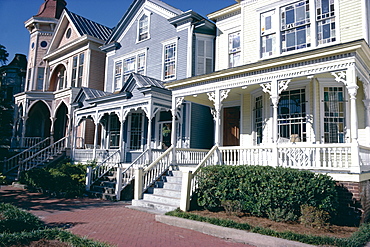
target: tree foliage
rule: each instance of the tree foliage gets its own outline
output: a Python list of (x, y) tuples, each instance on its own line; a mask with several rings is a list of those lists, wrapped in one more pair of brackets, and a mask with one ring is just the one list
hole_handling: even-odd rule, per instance
[(1, 65), (5, 65), (8, 60), (7, 58), (9, 55), (10, 54), (6, 51), (6, 47), (0, 44), (0, 63)]

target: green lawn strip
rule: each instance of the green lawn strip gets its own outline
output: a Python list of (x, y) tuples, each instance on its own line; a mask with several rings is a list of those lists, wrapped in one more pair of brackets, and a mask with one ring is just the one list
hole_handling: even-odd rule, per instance
[(284, 232), (278, 232), (267, 228), (259, 227), (254, 227), (246, 223), (239, 223), (231, 220), (200, 216), (195, 214), (175, 210), (170, 212), (166, 213), (166, 215), (178, 217), (208, 223), (220, 226), (232, 228), (242, 230), (246, 230), (255, 233), (291, 240), (314, 245), (326, 245), (342, 247), (361, 247), (370, 241), (370, 224), (362, 224), (358, 231), (354, 233), (351, 237), (347, 238), (341, 238), (324, 236), (320, 236), (301, 234), (296, 233), (288, 231)]
[(4, 247), (14, 245), (26, 245), (33, 241), (37, 241), (41, 239), (54, 240), (58, 240), (62, 242), (70, 243), (72, 246), (81, 247), (109, 247), (109, 244), (97, 242), (86, 238), (77, 236), (69, 232), (59, 229), (56, 228), (52, 229), (46, 229), (40, 230), (26, 231), (15, 233), (0, 233), (0, 247)]

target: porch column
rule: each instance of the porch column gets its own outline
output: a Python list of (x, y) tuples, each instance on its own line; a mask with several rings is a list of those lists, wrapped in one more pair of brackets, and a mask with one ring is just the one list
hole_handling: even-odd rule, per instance
[(172, 106), (171, 110), (172, 116), (172, 122), (171, 139), (171, 143), (173, 147), (172, 154), (172, 164), (175, 165), (176, 163), (176, 155), (177, 139), (177, 135), (176, 131), (177, 129), (176, 122), (176, 118), (178, 109), (181, 105), (183, 103), (184, 97), (174, 97), (173, 95), (172, 100)]
[(51, 121), (50, 134), (51, 141), (50, 141), (52, 145), (54, 142), (54, 126), (56, 119), (57, 118), (51, 117), (50, 116)]
[(125, 151), (123, 135), (124, 133), (124, 127), (125, 119), (121, 119), (120, 124), (121, 122), (120, 129), (120, 138), (119, 142), (120, 156), (120, 161), (123, 162), (124, 162), (125, 158)]
[(222, 105), (221, 102), (220, 94), (220, 90), (219, 89), (215, 91), (214, 100), (215, 112), (214, 110), (215, 128), (215, 144), (216, 146), (220, 146), (221, 140), (221, 113), (220, 115)]
[(21, 141), (21, 147), (24, 147), (24, 141), (26, 130), (26, 123), (28, 119), (28, 117), (27, 116), (23, 116), (22, 118), (23, 124), (22, 122), (23, 127), (22, 125)]
[(148, 116), (148, 130), (147, 137), (148, 153), (148, 157), (149, 165), (152, 161), (152, 148), (151, 143), (152, 127), (152, 116)]
[(95, 126), (94, 139), (94, 143), (93, 156), (94, 161), (96, 158), (96, 151), (98, 139), (98, 128), (99, 122), (95, 122)]
[(280, 97), (279, 98), (278, 86), (278, 82), (277, 80), (273, 80), (271, 83), (271, 96), (270, 96), (273, 106), (273, 130), (272, 141), (273, 143), (277, 143), (278, 139), (278, 105)]

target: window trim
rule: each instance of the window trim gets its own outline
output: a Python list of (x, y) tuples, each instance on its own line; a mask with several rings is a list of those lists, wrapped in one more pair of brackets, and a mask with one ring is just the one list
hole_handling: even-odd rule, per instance
[[(214, 71), (215, 64), (214, 63), (214, 41), (213, 43), (214, 38), (212, 36), (201, 34), (196, 34), (196, 52), (195, 50), (196, 57), (195, 66), (196, 64), (195, 70), (196, 70), (194, 74), (197, 76), (197, 75), (201, 75), (211, 73)], [(204, 55), (202, 56), (199, 56), (199, 50), (198, 41), (204, 41), (205, 46), (204, 47)], [(204, 64), (202, 73), (198, 73), (199, 71), (199, 65), (200, 57), (202, 57)], [(207, 73), (207, 59), (211, 59), (212, 66), (211, 71)], [(211, 45), (212, 54), (211, 56), (207, 56), (207, 47), (208, 49), (207, 43)]]
[[(239, 30), (237, 31), (228, 33), (228, 41), (227, 45), (228, 53), (228, 68), (232, 68), (237, 67), (243, 64), (242, 57), (242, 39), (241, 41), (242, 35), (240, 34), (242, 34), (241, 30)], [(239, 48), (238, 46), (237, 50), (233, 51), (233, 49), (230, 49), (230, 40), (232, 35), (236, 35), (234, 34), (239, 34)], [(236, 55), (234, 54), (239, 54), (239, 64), (235, 65), (236, 64), (231, 65), (231, 55)]]
[[(284, 54), (291, 54), (298, 53), (303, 51), (320, 47), (330, 46), (336, 44), (340, 42), (340, 36), (339, 17), (338, 13), (339, 9), (339, 5), (338, 0), (334, 0), (334, 7), (335, 29), (335, 41), (319, 44), (318, 39), (318, 25), (316, 9), (317, 9), (316, 0), (308, 0), (310, 8), (309, 12), (310, 18), (309, 16), (310, 22), (309, 21), (310, 33), (309, 32), (310, 39), (310, 47), (283, 52), (282, 51), (282, 41), (281, 18), (281, 8), (296, 3), (303, 0), (295, 0), (293, 1), (285, 1), (281, 3), (282, 1), (266, 6), (257, 9), (259, 16), (259, 23), (260, 27), (259, 34), (259, 48), (260, 50), (259, 59), (268, 59), (280, 56)], [(261, 31), (262, 29), (262, 22), (261, 15), (270, 12), (275, 10), (275, 18), (273, 18), (273, 23), (277, 23), (278, 27), (276, 30), (275, 53), (269, 56), (263, 56), (262, 49), (262, 38), (267, 35), (262, 35)]]
[[(143, 111), (136, 111), (134, 112), (130, 112), (129, 117), (128, 115), (128, 120), (127, 139), (127, 149), (130, 151), (140, 151), (143, 149), (144, 145), (144, 141), (145, 119), (145, 115)], [(131, 136), (132, 130), (131, 132), (132, 120), (132, 114), (140, 114), (141, 116), (141, 128), (140, 133), (141, 131), (140, 142), (140, 148), (138, 149), (132, 149), (131, 146)]]
[[(137, 21), (137, 28), (136, 43), (140, 43), (150, 39), (151, 35), (150, 37), (151, 15), (152, 14), (151, 12), (147, 10), (143, 10), (143, 12), (138, 16)], [(140, 39), (140, 20), (143, 16), (147, 16), (147, 23), (148, 21), (147, 28), (147, 37), (143, 39)]]
[[(175, 38), (170, 39), (162, 42), (162, 77), (162, 81), (166, 81), (175, 80), (177, 77), (178, 57), (178, 49), (179, 51), (178, 45), (178, 41), (179, 37), (175, 37)], [(175, 44), (176, 51), (175, 54), (174, 62), (175, 62), (174, 76), (170, 78), (165, 78), (165, 70), (166, 66), (165, 57), (166, 47), (169, 45), (173, 45), (171, 44)]]
[[(113, 75), (112, 92), (114, 92), (121, 89), (123, 85), (124, 81), (124, 76), (127, 75), (124, 71), (124, 61), (130, 58), (135, 57), (135, 67), (134, 72), (138, 74), (138, 62), (139, 62), (138, 58), (139, 56), (144, 54), (145, 58), (144, 64), (143, 71), (142, 75), (146, 75), (147, 65), (147, 52), (148, 48), (146, 46), (145, 48), (137, 50), (133, 52), (126, 54), (123, 56), (116, 58), (113, 60), (112, 73)], [(115, 85), (116, 83), (116, 64), (118, 63), (121, 62), (121, 67), (120, 84), (122, 85)]]
[[(82, 87), (84, 80), (84, 71), (85, 63), (86, 59), (85, 52), (82, 52), (77, 54), (72, 57), (71, 66), (72, 64), (71, 73), (71, 86), (74, 87)], [(81, 57), (83, 54), (83, 62), (81, 65)], [(76, 57), (76, 66), (74, 66), (74, 60)], [(82, 69), (82, 74), (81, 72)]]

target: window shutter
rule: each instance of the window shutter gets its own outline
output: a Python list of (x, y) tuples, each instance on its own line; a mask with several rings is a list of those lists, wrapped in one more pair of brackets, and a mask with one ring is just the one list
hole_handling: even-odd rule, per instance
[(197, 75), (201, 75), (205, 73), (205, 54), (205, 41), (203, 40), (198, 40), (197, 43)]

